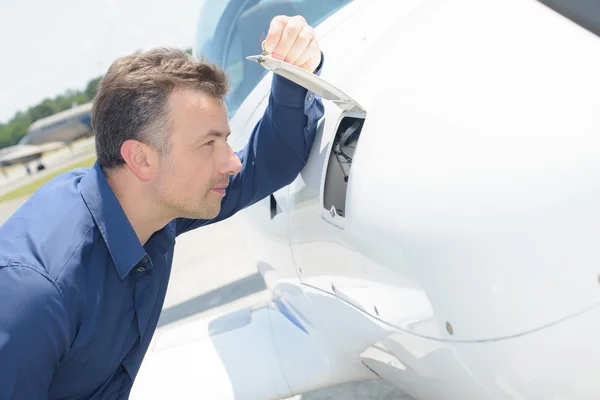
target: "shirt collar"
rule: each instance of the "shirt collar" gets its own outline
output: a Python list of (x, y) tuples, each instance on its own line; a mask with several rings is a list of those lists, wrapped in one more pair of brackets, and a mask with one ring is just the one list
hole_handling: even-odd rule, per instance
[(80, 184), (80, 192), (104, 240), (121, 279), (125, 278), (134, 266), (140, 262), (144, 257), (148, 260), (147, 254), (111, 187), (98, 163), (96, 161), (92, 168), (82, 178)]

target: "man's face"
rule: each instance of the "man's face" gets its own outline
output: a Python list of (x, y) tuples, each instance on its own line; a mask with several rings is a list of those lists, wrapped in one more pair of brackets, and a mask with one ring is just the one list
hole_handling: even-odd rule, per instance
[(160, 203), (179, 217), (210, 219), (218, 215), (230, 176), (241, 170), (241, 163), (227, 142), (227, 137), (230, 131), (225, 104), (202, 92), (186, 89), (175, 89), (169, 98), (170, 118), (169, 147), (168, 153), (160, 156), (156, 176), (153, 186)]

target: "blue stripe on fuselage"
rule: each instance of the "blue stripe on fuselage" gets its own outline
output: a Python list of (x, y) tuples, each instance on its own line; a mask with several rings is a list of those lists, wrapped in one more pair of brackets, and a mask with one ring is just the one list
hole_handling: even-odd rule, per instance
[(300, 322), (293, 314), (288, 307), (284, 304), (282, 300), (278, 298), (273, 300), (280, 312), (289, 320), (300, 329), (306, 333), (308, 334), (308, 331), (304, 328)]

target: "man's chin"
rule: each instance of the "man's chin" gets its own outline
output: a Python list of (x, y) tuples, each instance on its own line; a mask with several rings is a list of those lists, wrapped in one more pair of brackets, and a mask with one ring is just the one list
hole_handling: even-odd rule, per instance
[(183, 218), (209, 220), (218, 216), (221, 210), (221, 199), (214, 199), (210, 197), (197, 201), (189, 201), (185, 203), (180, 203), (176, 209), (176, 214)]
[(215, 218), (219, 215), (220, 209), (220, 203), (219, 205), (210, 207), (206, 207), (200, 210), (195, 210), (189, 218), (196, 219), (204, 219), (209, 220)]
[(220, 209), (219, 207), (218, 209), (216, 209), (206, 217), (203, 219), (212, 219), (216, 218), (219, 215)]

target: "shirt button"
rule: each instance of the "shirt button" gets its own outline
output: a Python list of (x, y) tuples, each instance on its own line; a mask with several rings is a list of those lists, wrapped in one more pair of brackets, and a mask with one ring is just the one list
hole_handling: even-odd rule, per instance
[(308, 95), (308, 101), (311, 101), (313, 97), (313, 95), (314, 94), (310, 93)]
[(309, 124), (307, 126), (307, 130), (311, 130), (312, 126), (313, 125)]
[(137, 271), (140, 272), (140, 273), (145, 271), (145, 267), (141, 267), (141, 266), (137, 268)]

